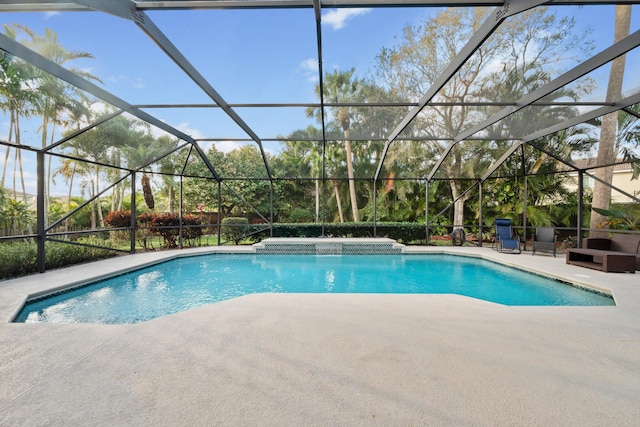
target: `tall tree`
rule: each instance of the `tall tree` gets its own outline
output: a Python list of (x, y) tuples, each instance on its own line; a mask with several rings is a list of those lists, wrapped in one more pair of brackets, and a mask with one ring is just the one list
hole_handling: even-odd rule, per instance
[[(176, 206), (176, 190), (178, 187), (174, 175), (179, 172), (184, 162), (184, 155), (176, 154), (172, 155), (166, 156), (160, 160), (160, 171), (162, 174), (162, 182), (168, 198), (168, 207), (169, 213), (174, 214)], [(159, 148), (161, 152), (160, 154), (164, 154), (174, 149), (179, 145), (179, 138), (173, 138), (168, 135), (160, 135), (154, 144)]]
[[(98, 194), (101, 180), (107, 175), (107, 168), (95, 163), (88, 163), (81, 160), (105, 163), (113, 163), (119, 161), (120, 155), (119, 150), (124, 146), (136, 146), (140, 133), (137, 127), (143, 125), (122, 115), (116, 117), (77, 136), (60, 147), (65, 153), (74, 157), (74, 166), (68, 165), (73, 173), (77, 173), (83, 176), (85, 180), (82, 184), (82, 188), (89, 191), (90, 198), (94, 199), (91, 205), (92, 212), (91, 219), (91, 226), (95, 228), (98, 223), (103, 226), (102, 210)], [(110, 112), (106, 111), (98, 117), (90, 117), (88, 121), (97, 120)]]
[[(33, 77), (37, 85), (36, 98), (36, 111), (42, 118), (42, 123), (39, 129), (41, 136), (41, 144), (42, 148), (53, 142), (56, 134), (56, 126), (70, 125), (69, 114), (72, 110), (80, 110), (85, 108), (81, 92), (76, 88), (45, 72), (35, 69)], [(16, 24), (12, 27), (21, 32), (27, 38), (21, 41), (28, 47), (46, 58), (59, 65), (66, 66), (75, 73), (88, 80), (100, 81), (97, 77), (85, 71), (70, 66), (72, 62), (81, 59), (88, 59), (94, 56), (87, 52), (68, 50), (60, 44), (57, 33), (47, 28), (42, 35), (23, 25)], [(49, 202), (50, 197), (51, 163), (51, 156), (46, 168), (45, 191), (45, 213)]]
[(135, 140), (131, 141), (131, 145), (123, 146), (121, 150), (126, 160), (128, 167), (133, 170), (138, 170), (142, 172), (141, 185), (145, 203), (149, 209), (153, 211), (156, 207), (150, 180), (148, 173), (152, 171), (151, 164), (163, 154), (165, 154), (168, 150), (165, 146), (157, 144), (155, 142), (150, 134), (144, 134), (141, 132), (137, 132), (138, 134)]
[[(324, 82), (324, 99), (329, 102), (338, 103), (348, 103), (357, 100), (361, 81), (352, 78), (356, 70), (352, 67), (349, 71), (343, 71), (335, 70), (331, 73), (325, 73)], [(355, 177), (353, 163), (353, 155), (350, 138), (352, 115), (351, 107), (344, 106), (340, 106), (332, 110), (333, 118), (341, 126), (345, 139), (344, 143), (345, 157), (349, 182), (349, 189), (352, 213), (354, 222), (359, 222), (359, 215), (355, 183)], [(307, 111), (308, 116), (319, 116), (319, 111), (310, 108)], [(319, 84), (316, 87), (316, 94), (320, 97), (320, 89)]]
[[(4, 51), (0, 51), (0, 109), (8, 111), (10, 116), (9, 135), (9, 141), (15, 143), (13, 182), (13, 198), (17, 198), (16, 176), (20, 177), (21, 186), (23, 197), (23, 202), (27, 203), (20, 147), (21, 143), (20, 117), (28, 117), (34, 114), (37, 101), (36, 69), (30, 65), (18, 60)], [(5, 153), (2, 176), (0, 180), (0, 187), (4, 187), (11, 147), (7, 145)], [(5, 24), (4, 29), (5, 35), (13, 39), (17, 38), (15, 28)]]
[(320, 209), (320, 187), (322, 172), (321, 132), (310, 124), (306, 129), (300, 129), (293, 132), (283, 142), (283, 149), (275, 159), (276, 161), (274, 168), (280, 171), (281, 176), (312, 178), (314, 187), (310, 189), (307, 181), (295, 181), (295, 184), (286, 185), (288, 191), (286, 197), (290, 207), (298, 207), (311, 210), (305, 203), (309, 203), (306, 196), (311, 196), (315, 198), (315, 221), (319, 223)]
[[(614, 112), (603, 117), (600, 132), (600, 140), (597, 158), (597, 165), (608, 165), (615, 162), (617, 153), (615, 149), (618, 119), (618, 112)], [(610, 205), (611, 193), (611, 184), (613, 177), (613, 166), (596, 169), (595, 175), (605, 183), (596, 180), (594, 184), (592, 206), (601, 209), (608, 209)], [(607, 102), (614, 102), (621, 99), (626, 55), (622, 55), (612, 61), (610, 71), (606, 98)], [(614, 42), (617, 42), (629, 35), (631, 16), (631, 5), (616, 5), (615, 19)], [(594, 229), (607, 218), (592, 210), (590, 221), (590, 228)], [(602, 233), (592, 232), (589, 235), (596, 236)]]
[[(492, 112), (472, 107), (463, 103), (481, 99), (481, 92), (489, 86), (499, 87), (500, 79), (513, 70), (526, 70), (527, 64), (534, 63), (539, 69), (547, 71), (563, 66), (563, 61), (580, 49), (588, 50), (591, 46), (582, 35), (575, 34), (573, 30), (575, 24), (572, 19), (559, 19), (542, 6), (509, 18), (472, 56), (438, 93), (434, 101), (448, 102), (448, 106), (425, 108), (407, 131), (415, 137), (422, 136), (429, 140), (435, 137), (455, 138), (472, 125)], [(399, 44), (391, 48), (383, 48), (378, 56), (377, 76), (389, 87), (393, 87), (405, 100), (416, 101), (432, 86), (450, 62), (485, 20), (488, 13), (487, 9), (478, 8), (458, 9), (450, 8), (425, 21), (420, 25), (406, 27)], [(470, 144), (459, 144), (453, 146), (448, 159), (441, 166), (444, 177), (463, 177), (465, 165), (476, 153), (469, 148)], [(449, 180), (452, 199), (457, 201), (454, 206), (454, 224), (464, 224), (464, 186), (460, 180)], [(503, 73), (491, 73), (497, 64), (502, 64)], [(441, 154), (448, 145), (448, 141), (438, 145)], [(498, 99), (494, 96), (491, 101), (514, 101), (514, 99)]]

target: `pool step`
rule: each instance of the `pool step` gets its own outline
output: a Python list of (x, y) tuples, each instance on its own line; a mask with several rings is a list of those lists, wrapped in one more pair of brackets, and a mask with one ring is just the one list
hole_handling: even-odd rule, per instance
[(257, 254), (293, 254), (316, 255), (383, 255), (402, 254), (404, 246), (391, 239), (385, 238), (268, 238), (259, 243), (253, 245)]

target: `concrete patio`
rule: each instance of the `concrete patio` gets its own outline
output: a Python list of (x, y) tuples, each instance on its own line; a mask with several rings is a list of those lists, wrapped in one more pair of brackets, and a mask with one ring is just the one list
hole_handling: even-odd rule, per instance
[[(407, 247), (405, 252), (446, 252), (481, 256), (590, 286), (611, 290), (616, 300), (616, 307), (509, 307), (455, 295), (260, 294), (247, 296), (134, 325), (46, 324), (9, 323), (25, 296), (173, 256), (176, 252), (148, 253), (118, 258), (0, 283), (0, 426), (228, 425), (251, 426), (417, 425), (494, 426), (532, 425), (637, 426), (640, 415), (640, 274), (608, 274), (564, 264), (564, 256), (499, 254), (487, 248)], [(248, 247), (216, 247), (181, 251), (179, 255), (216, 251), (248, 251)]]

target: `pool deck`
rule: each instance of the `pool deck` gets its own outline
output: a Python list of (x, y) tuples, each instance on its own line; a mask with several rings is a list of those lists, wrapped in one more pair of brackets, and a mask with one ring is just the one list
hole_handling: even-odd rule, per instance
[(416, 425), (489, 426), (539, 425), (550, 426), (637, 426), (640, 415), (640, 274), (605, 273), (565, 264), (564, 255), (501, 254), (484, 247), (406, 247), (406, 253), (439, 252), (480, 256), (578, 283), (611, 290), (618, 305), (610, 307), (509, 307), (455, 295), (260, 294), (246, 296), (134, 325), (44, 324), (8, 323), (25, 297), (75, 282), (175, 256), (208, 252), (245, 252), (249, 247), (215, 247), (169, 252), (145, 253), (92, 263), (0, 283), (0, 426), (173, 426), (177, 425), (276, 426), (412, 426)]

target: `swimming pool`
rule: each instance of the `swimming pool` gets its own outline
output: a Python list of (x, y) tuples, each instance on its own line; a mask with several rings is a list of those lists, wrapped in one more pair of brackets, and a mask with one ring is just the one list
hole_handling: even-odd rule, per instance
[(357, 255), (343, 256), (289, 255), (212, 254), (179, 258), (127, 273), (80, 288), (26, 302), (15, 322), (42, 323), (134, 323), (253, 293), (343, 293), (458, 294), (506, 305), (615, 305), (613, 299), (607, 296), (591, 292), (550, 279), (477, 258), (437, 254), (423, 255)]

